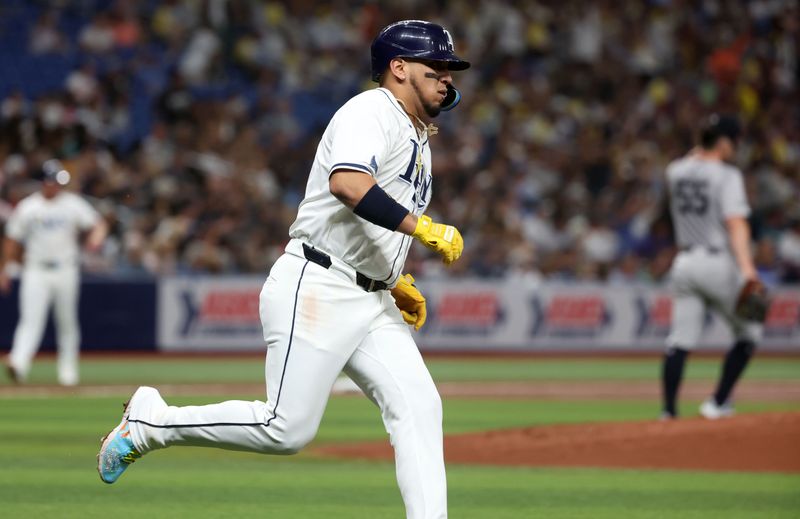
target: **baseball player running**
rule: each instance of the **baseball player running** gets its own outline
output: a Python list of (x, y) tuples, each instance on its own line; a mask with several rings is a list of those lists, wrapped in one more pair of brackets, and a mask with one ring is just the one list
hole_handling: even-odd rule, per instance
[(673, 310), (671, 331), (667, 339), (662, 369), (663, 395), (663, 419), (677, 417), (677, 395), (687, 357), (699, 341), (707, 308), (717, 311), (728, 323), (736, 340), (727, 354), (715, 394), (701, 405), (700, 413), (707, 418), (714, 419), (734, 414), (730, 399), (734, 387), (748, 363), (761, 336), (761, 323), (745, 320), (735, 312), (736, 298), (745, 282), (758, 279), (750, 251), (750, 230), (747, 220), (750, 210), (746, 197), (741, 170), (725, 162), (733, 158), (740, 129), (736, 118), (712, 115), (702, 131), (700, 146), (687, 156), (672, 162), (666, 170), (669, 204), (679, 249), (670, 273), (673, 293)]
[(294, 454), (314, 438), (337, 374), (344, 370), (379, 408), (396, 454), (396, 474), (408, 518), (442, 518), (447, 516), (441, 399), (405, 322), (419, 329), (425, 322), (425, 300), (402, 269), (413, 238), (439, 254), (447, 265), (459, 259), (464, 245), (456, 227), (434, 222), (424, 214), (432, 194), (430, 126), (424, 122), (457, 105), (461, 95), (452, 85), (451, 71), (466, 70), (470, 64), (455, 55), (451, 35), (441, 26), (423, 21), (402, 21), (384, 28), (371, 43), (372, 77), (381, 87), (354, 96), (335, 113), (321, 139), (286, 250), (272, 268), (260, 294), (260, 315), (266, 344), (266, 402), (229, 401), (205, 406), (169, 407), (155, 388), (140, 387), (129, 400), (120, 423), (104, 438), (97, 458), (101, 480), (112, 484), (134, 460), (151, 451), (175, 445), (207, 446), (272, 454)]
[(78, 303), (80, 276), (80, 255), (79, 240), (83, 231), (88, 231), (86, 246), (89, 250), (98, 250), (108, 232), (107, 225), (94, 208), (79, 195), (61, 190), (71, 177), (58, 160), (45, 161), (42, 167), (43, 181), (41, 190), (23, 199), (15, 209), (6, 225), (6, 235), (3, 245), (3, 260), (0, 266), (0, 292), (7, 294), (10, 289), (9, 265), (19, 261), (24, 248), (25, 256), (19, 293), (19, 306), (20, 316), (10, 353), (5, 362), (8, 374), (13, 381), (20, 383), (27, 379), (33, 358), (40, 344), (51, 302), (54, 309), (58, 351), (57, 369), (59, 384), (67, 386), (77, 385), (79, 378), (78, 363), (80, 336), (78, 316)]

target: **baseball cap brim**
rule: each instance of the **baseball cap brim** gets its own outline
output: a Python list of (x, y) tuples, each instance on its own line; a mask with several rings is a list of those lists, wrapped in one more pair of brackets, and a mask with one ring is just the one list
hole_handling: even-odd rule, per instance
[(459, 71), (468, 69), (471, 65), (470, 63), (452, 54), (449, 58), (444, 60), (448, 63), (448, 69), (450, 70)]

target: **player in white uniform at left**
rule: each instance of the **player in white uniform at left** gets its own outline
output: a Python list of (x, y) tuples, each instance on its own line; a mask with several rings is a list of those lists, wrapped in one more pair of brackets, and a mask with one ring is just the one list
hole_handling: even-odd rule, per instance
[(395, 23), (381, 31), (372, 44), (372, 72), (381, 87), (355, 96), (335, 114), (320, 141), (286, 252), (273, 266), (261, 292), (260, 311), (267, 351), (266, 368), (267, 402), (230, 401), (212, 405), (189, 407), (169, 407), (154, 388), (139, 387), (127, 405), (121, 423), (104, 438), (97, 460), (101, 480), (112, 484), (132, 462), (146, 452), (175, 445), (207, 446), (274, 454), (293, 454), (314, 438), (336, 376), (344, 370), (379, 408), (396, 454), (396, 474), (408, 518), (429, 519), (448, 516), (440, 398), (406, 323), (419, 328), (425, 321), (424, 299), (402, 270), (413, 237), (442, 256), (447, 265), (459, 258), (464, 243), (454, 226), (435, 223), (423, 214), (431, 198), (430, 126), (423, 122), (456, 105), (461, 95), (451, 84), (451, 70), (464, 70), (470, 65), (456, 56), (449, 33), (440, 26), (419, 20)]
[(58, 160), (45, 161), (42, 167), (43, 181), (41, 190), (25, 198), (18, 204), (6, 225), (6, 235), (3, 245), (3, 259), (0, 265), (0, 292), (7, 294), (10, 288), (9, 265), (20, 260), (24, 249), (24, 261), (19, 290), (19, 319), (10, 353), (5, 362), (7, 371), (12, 380), (21, 383), (27, 379), (33, 359), (40, 345), (51, 303), (54, 310), (58, 352), (57, 370), (59, 383), (66, 386), (76, 385), (79, 380), (78, 364), (80, 337), (78, 306), (80, 275), (80, 239), (83, 232), (88, 232), (85, 244), (90, 251), (99, 249), (107, 233), (107, 225), (94, 208), (79, 195), (61, 190), (71, 177)]

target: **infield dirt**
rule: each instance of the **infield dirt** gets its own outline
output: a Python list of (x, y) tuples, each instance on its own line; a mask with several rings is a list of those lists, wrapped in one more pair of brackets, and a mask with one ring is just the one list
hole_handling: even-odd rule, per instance
[[(680, 469), (718, 471), (800, 472), (800, 412), (750, 414), (712, 421), (701, 418), (683, 419), (663, 422), (655, 421), (542, 426), (453, 435), (445, 438), (445, 454), (448, 463), (531, 466), (556, 466), (653, 469)], [(365, 443), (324, 447), (316, 451), (328, 456), (364, 459), (394, 459), (389, 442)]]

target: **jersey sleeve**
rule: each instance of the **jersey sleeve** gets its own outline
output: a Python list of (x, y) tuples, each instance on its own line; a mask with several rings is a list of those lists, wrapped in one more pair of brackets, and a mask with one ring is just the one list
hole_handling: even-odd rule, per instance
[(388, 138), (386, 126), (381, 120), (382, 110), (372, 104), (363, 102), (346, 105), (336, 114), (332, 130), (330, 145), (330, 165), (328, 169), (329, 176), (337, 170), (346, 169), (361, 171), (375, 177), (387, 154), (388, 146)]
[(5, 229), (5, 233), (7, 237), (12, 239), (17, 242), (24, 242), (29, 219), (24, 205), (19, 205), (15, 211), (14, 210), (6, 223)]
[(742, 175), (740, 171), (736, 170), (728, 171), (729, 178), (725, 179), (722, 184), (721, 195), (721, 205), (722, 213), (724, 218), (743, 217), (748, 217), (750, 213), (750, 208), (747, 201)]
[(78, 225), (83, 231), (92, 227), (98, 222), (100, 217), (99, 213), (94, 208), (94, 207), (81, 197), (77, 196), (74, 198)]

